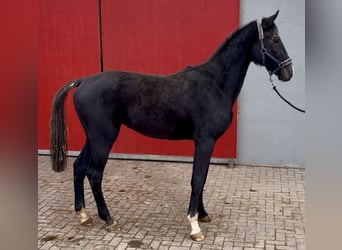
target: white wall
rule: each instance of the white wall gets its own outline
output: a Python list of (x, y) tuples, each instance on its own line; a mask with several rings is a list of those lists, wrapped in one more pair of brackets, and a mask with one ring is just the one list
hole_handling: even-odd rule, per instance
[[(247, 164), (284, 166), (295, 166), (304, 167), (304, 152), (305, 148), (304, 137), (304, 124), (305, 114), (299, 112), (293, 109), (281, 100), (271, 88), (271, 84), (268, 80), (268, 74), (266, 70), (255, 65), (251, 64), (248, 71), (243, 88), (239, 97), (238, 136), (238, 151), (237, 160), (239, 164)], [(276, 77), (272, 77), (279, 91), (288, 99), (297, 106), (301, 108), (305, 108), (305, 1), (301, 0), (241, 0), (240, 5), (240, 23), (244, 24), (256, 19), (272, 15), (279, 9), (280, 11), (276, 21), (280, 35), (290, 57), (292, 58), (294, 66), (294, 75), (290, 82), (280, 82)]]

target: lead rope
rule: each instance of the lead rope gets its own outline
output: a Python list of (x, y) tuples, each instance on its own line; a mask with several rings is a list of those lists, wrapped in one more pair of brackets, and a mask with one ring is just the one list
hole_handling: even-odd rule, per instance
[(270, 81), (272, 85), (272, 88), (277, 94), (280, 98), (293, 108), (300, 112), (305, 113), (305, 110), (302, 109), (297, 107), (290, 102), (284, 97), (283, 97), (277, 89), (275, 85), (274, 85), (272, 80), (270, 76)]

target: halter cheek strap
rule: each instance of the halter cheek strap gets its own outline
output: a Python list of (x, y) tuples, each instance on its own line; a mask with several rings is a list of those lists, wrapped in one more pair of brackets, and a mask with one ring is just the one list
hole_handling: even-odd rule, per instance
[(257, 20), (257, 25), (259, 38), (260, 44), (260, 52), (262, 56), (262, 65), (265, 66), (265, 58), (266, 56), (273, 61), (279, 66), (272, 71), (268, 71), (268, 72), (270, 76), (270, 80), (272, 83), (272, 75), (279, 71), (281, 69), (293, 63), (291, 58), (288, 58), (282, 61), (279, 60), (268, 52), (264, 45), (264, 37), (262, 25), (260, 20)]

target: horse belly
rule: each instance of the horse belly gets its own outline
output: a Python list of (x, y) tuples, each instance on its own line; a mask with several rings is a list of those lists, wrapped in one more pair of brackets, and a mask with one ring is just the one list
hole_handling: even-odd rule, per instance
[(193, 128), (191, 120), (180, 118), (174, 115), (165, 113), (165, 114), (152, 113), (142, 114), (141, 113), (138, 115), (130, 115), (124, 123), (126, 126), (140, 133), (150, 137), (162, 139), (180, 140), (183, 139), (193, 139)]

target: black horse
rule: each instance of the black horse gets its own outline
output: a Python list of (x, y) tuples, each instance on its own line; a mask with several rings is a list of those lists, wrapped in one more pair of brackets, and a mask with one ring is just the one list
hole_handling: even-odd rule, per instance
[(85, 210), (84, 191), (84, 177), (88, 177), (97, 206), (99, 217), (105, 221), (110, 230), (115, 224), (107, 208), (101, 186), (104, 170), (111, 148), (119, 133), (122, 124), (143, 134), (151, 137), (176, 140), (181, 139), (193, 140), (195, 144), (195, 150), (191, 186), (192, 190), (188, 212), (188, 217), (191, 227), (191, 239), (198, 241), (203, 240), (204, 236), (199, 227), (198, 221), (207, 222), (211, 220), (204, 207), (203, 200), (203, 188), (206, 181), (210, 160), (216, 141), (227, 129), (230, 125), (233, 117), (232, 107), (240, 92), (250, 62), (265, 66), (270, 75), (275, 74), (281, 81), (289, 81), (293, 73), (291, 61), (279, 36), (277, 28), (274, 23), (279, 11), (272, 16), (263, 18), (261, 22), (253, 21), (234, 32), (218, 49), (209, 60), (197, 66), (187, 68), (180, 72), (170, 75), (148, 75), (130, 72), (114, 71), (105, 72), (75, 80), (60, 89), (54, 100), (51, 122), (51, 151), (52, 167), (55, 172), (63, 171), (66, 166), (67, 134), (64, 109), (67, 93), (73, 88), (77, 88), (74, 95), (74, 105), (80, 121), (86, 133), (86, 142), (80, 154), (74, 163), (74, 176), (75, 210), (81, 217), (81, 224), (86, 224), (92, 221)]

